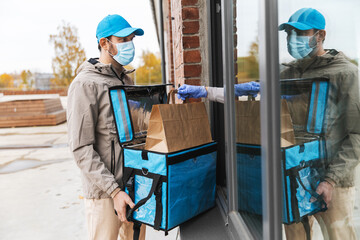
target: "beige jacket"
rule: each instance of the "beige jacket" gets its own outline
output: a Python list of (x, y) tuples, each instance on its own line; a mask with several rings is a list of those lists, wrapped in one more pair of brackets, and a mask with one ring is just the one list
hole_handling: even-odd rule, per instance
[(359, 85), (358, 70), (357, 66), (350, 62), (346, 56), (341, 52), (331, 49), (324, 55), (311, 58), (306, 58), (283, 64), (286, 68), (282, 71), (280, 75), (282, 79), (299, 78), (326, 77), (330, 79), (329, 93), (325, 117), (327, 126), (325, 135), (327, 154), (325, 178), (330, 179), (335, 182), (337, 186), (344, 187), (352, 187), (355, 183), (355, 169), (360, 161), (360, 104)]
[[(120, 76), (115, 73), (110, 64), (102, 64), (96, 59), (91, 59), (82, 64), (79, 69), (78, 74), (71, 84), (68, 91), (67, 116), (69, 145), (77, 165), (81, 170), (83, 189), (85, 198), (108, 198), (112, 192), (118, 187), (122, 187), (122, 162), (121, 151), (116, 132), (116, 128), (109, 98), (108, 89), (112, 86), (125, 84), (132, 85), (132, 80), (126, 75), (127, 73), (124, 68)], [(115, 161), (115, 166), (111, 166), (111, 162), (112, 156)], [(114, 168), (112, 173), (111, 168)]]

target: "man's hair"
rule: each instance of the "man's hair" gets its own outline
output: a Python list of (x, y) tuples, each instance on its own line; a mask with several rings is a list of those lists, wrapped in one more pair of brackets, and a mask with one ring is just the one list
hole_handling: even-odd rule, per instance
[[(101, 53), (101, 50), (100, 41), (98, 44), (98, 49)], [(106, 39), (110, 40), (111, 36), (107, 36), (109, 37), (106, 37)]]

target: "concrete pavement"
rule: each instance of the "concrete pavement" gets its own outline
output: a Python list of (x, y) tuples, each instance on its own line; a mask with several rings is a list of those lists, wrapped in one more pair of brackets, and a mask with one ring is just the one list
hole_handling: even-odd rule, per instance
[[(0, 128), (0, 217), (1, 221), (0, 228), (0, 238), (4, 240), (16, 239), (21, 240), (41, 240), (56, 239), (83, 240), (87, 239), (80, 176), (80, 171), (73, 160), (67, 144), (67, 132), (66, 123), (57, 126), (18, 128)], [(177, 229), (170, 231), (168, 236), (164, 237), (164, 232), (156, 231), (148, 226), (146, 239), (155, 240), (176, 240)]]
[[(66, 123), (60, 125), (47, 127), (7, 128), (0, 128), (0, 234), (0, 239), (8, 240), (13, 239), (21, 240), (74, 239), (83, 240), (87, 239), (79, 169), (75, 164), (67, 144), (67, 130)], [(360, 182), (360, 169), (358, 166), (356, 177), (357, 194), (355, 203), (354, 220), (358, 236), (360, 240), (360, 196), (359, 192)], [(177, 229), (171, 230), (166, 238), (163, 232), (156, 231), (148, 227), (146, 240), (176, 240)], [(322, 239), (319, 226), (317, 224), (314, 239)], [(61, 97), (62, 104), (66, 109), (66, 97)]]

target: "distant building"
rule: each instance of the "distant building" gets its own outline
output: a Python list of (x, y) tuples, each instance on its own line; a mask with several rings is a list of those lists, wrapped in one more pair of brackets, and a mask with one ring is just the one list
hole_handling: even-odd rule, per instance
[(23, 80), (20, 78), (15, 78), (13, 81), (13, 86), (14, 88), (18, 88), (21, 84)]
[(54, 75), (50, 73), (34, 73), (33, 76), (34, 83), (34, 87), (35, 89), (44, 90), (49, 90), (51, 86), (51, 79), (54, 78)]

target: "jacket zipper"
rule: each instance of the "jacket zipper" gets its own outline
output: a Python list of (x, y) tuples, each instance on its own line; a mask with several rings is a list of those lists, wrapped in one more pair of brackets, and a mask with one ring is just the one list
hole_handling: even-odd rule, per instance
[(111, 172), (115, 177), (115, 151), (114, 140), (112, 140), (111, 143)]
[(112, 66), (110, 66), (111, 69), (117, 78), (121, 81), (124, 86), (125, 84), (123, 80), (124, 75), (122, 71), (120, 78), (118, 75), (115, 70), (114, 70)]

